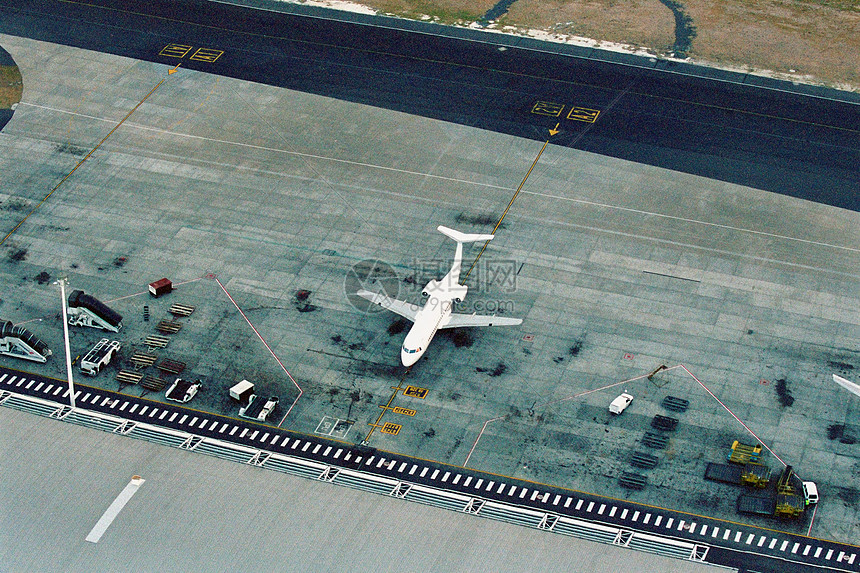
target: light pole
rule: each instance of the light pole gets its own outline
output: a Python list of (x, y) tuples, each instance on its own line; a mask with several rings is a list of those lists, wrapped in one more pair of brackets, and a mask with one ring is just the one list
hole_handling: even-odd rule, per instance
[(70, 402), (72, 410), (76, 408), (75, 399), (75, 393), (73, 381), (68, 330), (68, 323), (65, 292), (65, 286), (67, 279), (63, 278), (57, 280), (55, 284), (59, 284), (61, 293), (62, 317), (63, 321), (64, 339), (67, 370), (67, 375), (69, 384)]

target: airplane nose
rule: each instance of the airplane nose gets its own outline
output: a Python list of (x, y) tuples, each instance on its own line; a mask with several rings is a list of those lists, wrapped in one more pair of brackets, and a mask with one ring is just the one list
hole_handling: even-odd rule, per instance
[(423, 351), (419, 352), (411, 353), (407, 353), (401, 349), (401, 361), (404, 366), (409, 367), (415, 364), (420, 358), (423, 354)]

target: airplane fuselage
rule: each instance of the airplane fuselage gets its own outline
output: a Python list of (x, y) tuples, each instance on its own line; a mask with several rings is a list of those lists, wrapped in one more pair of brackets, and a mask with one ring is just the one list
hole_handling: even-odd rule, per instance
[(417, 314), (413, 325), (407, 335), (401, 348), (401, 360), (403, 365), (409, 367), (416, 363), (424, 353), (440, 327), (447, 323), (453, 309), (453, 301), (447, 290), (440, 286), (436, 290), (429, 292), (429, 297), (423, 308)]

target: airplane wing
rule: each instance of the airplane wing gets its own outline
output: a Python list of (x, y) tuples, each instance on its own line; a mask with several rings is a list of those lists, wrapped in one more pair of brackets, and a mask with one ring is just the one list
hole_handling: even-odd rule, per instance
[(438, 327), (442, 329), (465, 327), (490, 326), (499, 326), (518, 325), (522, 323), (522, 319), (518, 318), (501, 317), (493, 315), (461, 314), (452, 313), (447, 324)]
[(838, 384), (850, 392), (856, 395), (860, 396), (860, 385), (859, 385), (837, 375), (833, 374), (833, 380)]
[(358, 290), (355, 294), (385, 309), (389, 310), (414, 322), (419, 308), (417, 305), (394, 299), (381, 293), (375, 293), (365, 290)]

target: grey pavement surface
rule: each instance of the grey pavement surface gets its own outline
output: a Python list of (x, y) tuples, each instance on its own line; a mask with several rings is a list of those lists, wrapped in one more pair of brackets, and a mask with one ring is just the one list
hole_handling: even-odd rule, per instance
[[(558, 571), (589, 572), (632, 570), (644, 573), (692, 573), (728, 570), (565, 537), (294, 477), (84, 428), (0, 407), (0, 453), (5, 461), (0, 467), (0, 552), (4, 571), (367, 571)], [(110, 525), (97, 544), (84, 541), (89, 532), (134, 474), (145, 479), (143, 484)]]
[[(159, 356), (184, 361), (188, 375), (206, 383), (190, 406), (235, 416), (225, 389), (242, 378), (253, 378), (262, 394), (280, 395), (276, 424), (299, 393), (211, 275), (215, 274), (304, 392), (282, 427), (312, 433), (326, 416), (353, 422), (345, 441), (361, 442), (400, 379), (399, 346), (405, 333), (388, 334), (394, 315), (358, 312), (343, 293), (349, 268), (368, 258), (388, 262), (401, 276), (402, 297), (419, 301), (421, 291), (404, 279), (430, 279), (453, 255), (453, 243), (434, 230), (439, 223), (465, 231), (487, 232), (540, 151), (540, 143), (364, 106), (191, 71), (167, 75), (167, 67), (9, 36), (0, 37), (24, 75), (24, 98), (0, 136), (0, 225), (9, 231), (164, 78), (162, 86), (2, 244), (0, 318), (21, 324), (46, 341), (56, 354), (42, 367), (0, 357), (3, 364), (63, 378), (59, 289), (50, 282), (63, 275), (125, 316), (123, 360), (137, 350), (173, 301), (198, 307)], [(370, 444), (380, 449), (461, 465), (481, 470), (731, 520), (738, 489), (703, 481), (707, 461), (721, 461), (733, 439), (755, 439), (699, 384), (699, 380), (784, 461), (820, 485), (822, 498), (811, 535), (851, 542), (860, 528), (860, 402), (831, 383), (831, 371), (855, 379), (860, 368), (860, 237), (857, 213), (739, 186), (549, 145), (474, 274), (464, 310), (501, 309), (524, 320), (522, 327), (472, 330), (470, 347), (440, 335), (404, 383), (430, 390), (425, 399), (398, 397), (393, 405), (416, 410), (414, 417), (388, 412), (382, 420), (403, 426), (396, 436), (375, 431)], [(656, 466), (642, 492), (629, 492), (617, 483), (655, 415), (667, 394), (691, 401)], [(166, 275), (179, 286), (168, 298), (148, 299), (145, 285)], [(636, 396), (625, 415), (611, 419), (606, 406), (622, 388)], [(103, 333), (73, 329), (72, 354), (83, 354)], [(115, 366), (90, 383), (116, 390)], [(808, 526), (754, 520), (754, 524), (806, 533)], [(795, 402), (782, 405), (776, 388), (782, 379)], [(662, 364), (672, 368), (648, 380), (644, 376)], [(143, 305), (150, 305), (152, 321), (143, 322)], [(770, 454), (764, 462), (782, 468)]]

